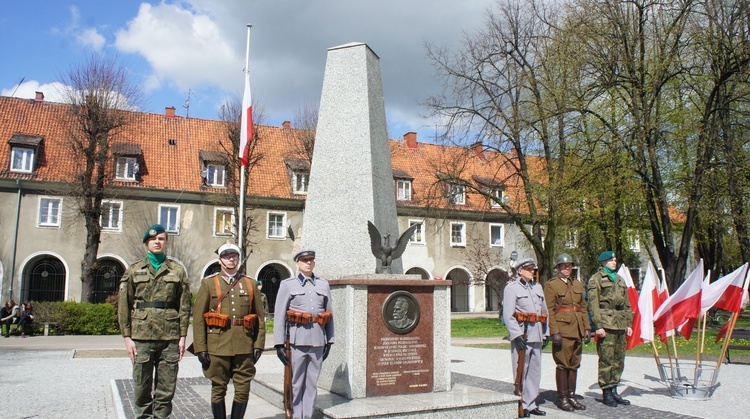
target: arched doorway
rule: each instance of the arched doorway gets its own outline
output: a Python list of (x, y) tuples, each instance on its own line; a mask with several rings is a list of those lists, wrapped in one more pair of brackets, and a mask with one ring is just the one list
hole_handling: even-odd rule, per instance
[(413, 267), (408, 270), (404, 273), (407, 274), (420, 275), (421, 279), (425, 280), (430, 279), (430, 277), (429, 273), (425, 270), (421, 268), (417, 267)]
[(507, 284), (510, 279), (509, 274), (503, 270), (499, 269), (492, 269), (487, 275), (485, 282), (486, 311), (500, 311), (502, 307), (502, 297), (505, 285)]
[(33, 261), (25, 268), (23, 273), (24, 283), (21, 300), (38, 301), (63, 301), (66, 276), (66, 271), (62, 262), (56, 257), (45, 255)]
[(470, 277), (467, 271), (459, 268), (454, 268), (447, 274), (446, 279), (452, 281), (451, 292), (451, 312), (469, 312), (469, 293)]
[(205, 278), (221, 271), (221, 267), (218, 261), (213, 263), (207, 267), (203, 274), (203, 278)]
[(119, 261), (109, 258), (102, 258), (97, 261), (97, 265), (94, 274), (93, 292), (91, 302), (96, 303), (102, 303), (106, 302), (107, 297), (117, 292), (119, 281), (124, 274), (125, 268)]
[(262, 284), (262, 291), (267, 297), (269, 308), (269, 314), (273, 313), (275, 306), (275, 302), (280, 283), (284, 279), (291, 277), (292, 274), (284, 265), (276, 263), (272, 263), (265, 266), (260, 270), (258, 279)]

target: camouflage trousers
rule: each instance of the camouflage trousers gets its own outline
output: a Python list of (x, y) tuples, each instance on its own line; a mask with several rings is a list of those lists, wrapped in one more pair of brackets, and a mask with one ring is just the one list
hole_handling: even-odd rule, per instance
[[(175, 393), (179, 363), (179, 357), (178, 340), (154, 341), (134, 340), (137, 353), (133, 367), (134, 409), (136, 418), (168, 418), (172, 411), (172, 400)], [(152, 398), (152, 385), (154, 389)]]
[(618, 385), (624, 368), (624, 363), (627, 343), (625, 330), (612, 330), (606, 329), (606, 336), (597, 340), (597, 350), (599, 358), (598, 365), (598, 381), (599, 385), (602, 390), (614, 387)]

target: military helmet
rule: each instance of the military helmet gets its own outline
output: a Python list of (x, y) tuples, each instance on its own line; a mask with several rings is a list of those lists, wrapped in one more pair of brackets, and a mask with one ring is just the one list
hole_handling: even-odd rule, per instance
[(562, 253), (557, 257), (555, 265), (559, 265), (563, 263), (569, 263), (574, 264), (573, 258), (568, 254), (566, 253)]

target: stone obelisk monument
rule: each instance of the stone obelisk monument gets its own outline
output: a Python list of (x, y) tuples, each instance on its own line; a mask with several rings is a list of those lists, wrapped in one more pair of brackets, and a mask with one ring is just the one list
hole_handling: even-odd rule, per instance
[[(361, 274), (376, 273), (376, 260), (371, 251), (366, 221), (372, 221), (382, 235), (390, 234), (392, 246), (399, 237), (394, 194), (394, 184), (386, 124), (385, 109), (378, 56), (364, 43), (350, 43), (329, 49), (324, 76), (308, 195), (303, 218), (302, 247), (311, 247), (317, 251), (316, 274), (329, 279)], [(392, 273), (403, 273), (401, 260), (397, 259), (391, 265)]]

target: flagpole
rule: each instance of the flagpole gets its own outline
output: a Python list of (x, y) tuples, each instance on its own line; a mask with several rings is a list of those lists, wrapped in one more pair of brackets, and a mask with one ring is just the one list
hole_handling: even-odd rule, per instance
[[(245, 182), (246, 184), (246, 166), (243, 161), (240, 168), (240, 173), (241, 181), (240, 186), (239, 209), (238, 232), (238, 246), (242, 252), (244, 248), (244, 219), (245, 217), (244, 204), (246, 189)], [(246, 55), (245, 66), (244, 70), (246, 83), (247, 83), (247, 75), (249, 71), (249, 52), (250, 48), (249, 44), (250, 40), (250, 32), (252, 25), (247, 23)], [(246, 118), (245, 109), (242, 109), (242, 119)], [(239, 151), (240, 159), (244, 152), (241, 147)], [(241, 132), (240, 136), (247, 135), (247, 132)], [(247, 142), (249, 143), (250, 139), (248, 137)], [(240, 145), (242, 141), (240, 137)]]
[[(728, 349), (729, 342), (731, 338), (735, 325), (737, 319), (739, 315), (742, 310), (742, 305), (741, 303), (739, 310), (732, 315), (729, 326), (727, 332), (724, 336), (724, 342), (716, 367), (714, 371), (714, 376), (711, 378), (713, 383), (725, 356)], [(746, 274), (745, 279), (743, 285), (743, 294), (742, 299), (744, 304), (744, 294), (748, 289), (749, 284), (750, 286), (750, 268)]]

